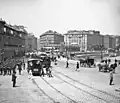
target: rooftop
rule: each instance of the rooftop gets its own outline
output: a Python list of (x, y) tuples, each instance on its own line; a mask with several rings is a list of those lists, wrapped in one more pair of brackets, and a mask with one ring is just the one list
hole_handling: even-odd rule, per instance
[(11, 25), (6, 23), (6, 21), (1, 18), (0, 19), (0, 23), (1, 21), (4, 25), (5, 26), (16, 31), (27, 33), (27, 32), (24, 26), (18, 25)]
[(47, 31), (41, 35), (40, 36), (40, 37), (46, 35), (59, 35), (63, 36), (63, 35), (55, 31), (49, 30)]

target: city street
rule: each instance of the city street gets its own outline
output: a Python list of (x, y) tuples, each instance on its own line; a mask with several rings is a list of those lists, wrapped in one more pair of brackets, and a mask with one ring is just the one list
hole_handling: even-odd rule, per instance
[(49, 100), (50, 102), (49, 98), (46, 97), (37, 87), (32, 81), (33, 80), (28, 79), (28, 75), (26, 71), (23, 71), (22, 75), (18, 75), (17, 73), (17, 81), (16, 86), (14, 89), (12, 86), (11, 76), (0, 76), (0, 103), (50, 103)]
[(76, 65), (76, 61), (70, 60), (69, 61), (69, 68), (65, 68), (66, 66), (66, 59), (59, 59), (57, 65), (52, 64), (53, 68), (53, 69), (52, 73), (54, 77), (52, 78), (50, 78), (46, 76), (42, 78), (36, 77), (33, 78), (40, 88), (51, 98), (56, 101), (62, 103), (68, 103), (68, 101), (75, 103), (83, 102), (86, 103), (107, 103), (105, 102), (114, 103), (120, 103), (120, 92), (114, 90), (117, 89), (120, 87), (120, 80), (119, 82), (120, 75), (120, 71), (118, 66), (114, 75), (114, 85), (110, 86), (109, 83), (109, 73), (105, 73), (101, 72), (98, 71), (98, 68), (80, 68), (78, 72), (76, 70), (75, 72)]
[(116, 72), (114, 75), (114, 85), (109, 86), (109, 73), (105, 73), (101, 72), (98, 71), (98, 68), (86, 68), (80, 67), (79, 71), (75, 71), (76, 65), (76, 61), (74, 60), (69, 60), (69, 68), (65, 68), (66, 66), (66, 59), (60, 58), (62, 59), (58, 59), (57, 65), (54, 65), (54, 63), (52, 63), (53, 70), (52, 71), (53, 77), (49, 78), (48, 76), (43, 77), (35, 76), (30, 79), (28, 79), (28, 75), (26, 71), (27, 70), (23, 70), (22, 75), (18, 75), (18, 72), (17, 75), (17, 81), (16, 88), (12, 88), (11, 76), (0, 76), (0, 103), (120, 103), (120, 91), (115, 90), (120, 88), (120, 80), (119, 82), (120, 74), (120, 67), (117, 67)]

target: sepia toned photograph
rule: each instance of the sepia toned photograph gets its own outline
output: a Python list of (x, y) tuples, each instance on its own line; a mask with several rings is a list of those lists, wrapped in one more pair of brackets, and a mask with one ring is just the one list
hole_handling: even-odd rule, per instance
[(120, 103), (120, 0), (0, 0), (0, 103)]

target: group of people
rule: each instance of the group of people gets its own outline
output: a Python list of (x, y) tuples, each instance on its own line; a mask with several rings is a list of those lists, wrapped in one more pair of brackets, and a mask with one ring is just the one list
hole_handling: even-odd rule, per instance
[[(79, 67), (79, 62), (77, 62), (76, 66), (75, 71), (78, 71)], [(66, 64), (66, 68), (70, 67), (69, 66), (69, 63), (67, 59)]]
[[(107, 66), (108, 67), (110, 72), (108, 73), (110, 73), (109, 78), (110, 76), (109, 81), (110, 79), (109, 84), (110, 85), (114, 84), (113, 83), (113, 73), (115, 73), (115, 70), (118, 65), (119, 64), (120, 64), (119, 62), (118, 64), (118, 60), (115, 59), (113, 64), (111, 61), (111, 59), (107, 59), (103, 61), (100, 62), (104, 62)], [(79, 68), (79, 62), (77, 62), (76, 65), (75, 71), (77, 71)], [(68, 68), (69, 67), (69, 63), (67, 59), (66, 64), (66, 68)]]
[(8, 58), (5, 60), (0, 62), (0, 75), (6, 76), (7, 75), (12, 75), (13, 88), (14, 87), (15, 87), (17, 75), (16, 77), (16, 70), (20, 71), (19, 72), (19, 75), (21, 75), (22, 68), (22, 64), (24, 69), (25, 67), (25, 63), (21, 61), (23, 60), (18, 59)]

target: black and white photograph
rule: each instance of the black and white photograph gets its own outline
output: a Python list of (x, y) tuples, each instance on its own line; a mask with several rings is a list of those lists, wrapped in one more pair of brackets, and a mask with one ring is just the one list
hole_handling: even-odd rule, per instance
[(0, 0), (0, 103), (120, 103), (120, 0)]

